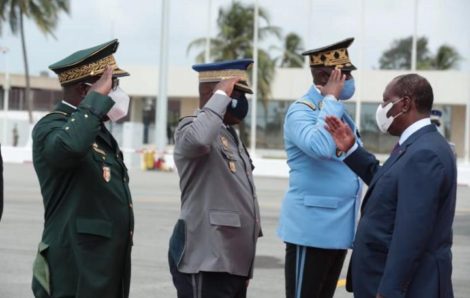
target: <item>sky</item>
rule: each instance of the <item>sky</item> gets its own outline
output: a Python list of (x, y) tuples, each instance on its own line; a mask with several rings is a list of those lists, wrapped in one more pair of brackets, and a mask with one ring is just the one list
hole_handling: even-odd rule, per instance
[[(26, 38), (31, 74), (37, 74), (46, 70), (49, 65), (78, 50), (96, 45), (115, 38), (119, 38), (120, 44), (116, 58), (120, 67), (144, 65), (157, 68), (160, 49), (159, 43), (161, 26), (161, 0), (71, 0), (71, 15), (62, 14), (54, 37), (46, 36), (37, 30), (32, 22), (26, 22)], [(320, 47), (348, 37), (356, 38), (349, 52), (354, 65), (367, 69), (378, 68), (378, 61), (383, 51), (390, 47), (393, 40), (411, 35), (413, 31), (414, 8), (412, 0), (258, 0), (260, 5), (269, 13), (271, 25), (280, 27), (284, 35), (293, 31), (303, 38), (306, 49)], [(470, 9), (470, 0), (418, 0), (418, 36), (428, 36), (431, 52), (435, 52), (440, 45), (447, 44), (455, 47), (463, 58), (460, 64), (460, 70), (470, 72), (470, 19), (467, 14)], [(169, 65), (190, 68), (198, 51), (187, 52), (187, 46), (192, 40), (208, 35), (208, 25), (213, 36), (217, 33), (216, 21), (219, 8), (230, 6), (231, 0), (170, 0), (169, 59)], [(7, 56), (9, 70), (13, 73), (24, 73), (20, 37), (10, 35), (8, 27), (4, 24), (0, 42), (0, 47), (8, 47), (10, 50)], [(265, 49), (274, 46), (281, 47), (282, 41), (271, 38), (261, 44)], [(6, 66), (4, 55), (0, 54), (0, 72), (3, 72)], [(211, 18), (209, 21), (209, 3), (211, 3)], [(253, 3), (254, 1), (240, 0), (244, 3)], [(272, 51), (273, 58), (280, 53)], [(363, 18), (361, 18), (361, 3), (363, 7)]]

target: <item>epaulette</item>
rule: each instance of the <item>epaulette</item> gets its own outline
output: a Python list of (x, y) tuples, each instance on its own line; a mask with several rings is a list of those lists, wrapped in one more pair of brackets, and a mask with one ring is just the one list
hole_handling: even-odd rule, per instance
[(179, 130), (192, 123), (192, 121), (188, 121), (188, 122), (182, 124), (182, 122), (188, 119), (189, 118), (196, 118), (196, 116), (192, 116), (192, 115), (190, 116), (186, 116), (179, 119), (179, 121), (178, 130)]
[(196, 116), (192, 115), (188, 115), (190, 116), (186, 116), (179, 118), (178, 122), (180, 122), (188, 118), (196, 118)]
[(54, 111), (50, 112), (43, 117), (41, 118), (44, 119), (50, 117), (48, 116), (56, 115), (60, 115), (65, 117), (69, 117), (70, 115), (70, 114), (60, 111)]
[(45, 116), (48, 116), (54, 114), (59, 114), (65, 116), (69, 116), (70, 114), (60, 111), (53, 111), (49, 113)]
[(315, 104), (309, 101), (304, 100), (300, 100), (295, 102), (297, 103), (295, 104), (303, 104), (307, 106), (314, 111), (316, 111), (317, 108)]

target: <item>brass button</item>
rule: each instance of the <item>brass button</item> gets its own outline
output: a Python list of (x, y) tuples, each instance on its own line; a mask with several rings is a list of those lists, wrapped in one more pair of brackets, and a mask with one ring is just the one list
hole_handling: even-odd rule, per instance
[(88, 118), (88, 114), (85, 114), (84, 117), (87, 118)]
[(73, 118), (72, 117), (71, 122), (74, 122), (76, 120)]
[(69, 129), (68, 125), (66, 128), (65, 126), (65, 130), (69, 130)]

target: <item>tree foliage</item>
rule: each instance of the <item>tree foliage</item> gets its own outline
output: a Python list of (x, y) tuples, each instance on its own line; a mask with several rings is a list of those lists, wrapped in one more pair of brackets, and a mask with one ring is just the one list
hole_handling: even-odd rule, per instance
[[(226, 8), (220, 8), (217, 23), (218, 31), (215, 38), (210, 38), (210, 61), (219, 61), (253, 57), (254, 14), (254, 9), (253, 5), (247, 5), (234, 1)], [(270, 57), (268, 51), (258, 47), (258, 65), (253, 67), (258, 67), (258, 94), (264, 105), (266, 107), (271, 94), (270, 85), (274, 77), (275, 67), (275, 63)], [(259, 10), (259, 18), (260, 23), (258, 36), (260, 43), (270, 37), (280, 38), (281, 34), (280, 28), (270, 25), (269, 15), (265, 9), (260, 7)], [(198, 38), (190, 43), (188, 47), (188, 52), (196, 48), (203, 49), (196, 55), (196, 61), (200, 63), (204, 62), (204, 54), (205, 38)]]
[(279, 66), (285, 68), (300, 68), (304, 66), (304, 57), (300, 54), (303, 50), (303, 42), (300, 36), (295, 33), (291, 32), (285, 36), (282, 50), (282, 54), (276, 58), (276, 62), (279, 63)]
[(31, 19), (36, 25), (40, 31), (47, 35), (50, 35), (54, 37), (53, 33), (57, 26), (59, 18), (59, 14), (62, 12), (69, 13), (70, 9), (69, 0), (0, 0), (0, 32), (1, 34), (5, 23), (9, 25), (11, 32), (15, 35), (19, 34), (21, 38), (26, 81), (26, 88), (25, 97), (28, 110), (30, 124), (33, 120), (32, 115), (32, 100), (30, 86), (30, 78), (24, 27), (24, 18)]
[[(457, 68), (461, 57), (455, 48), (447, 45), (443, 45), (439, 47), (437, 52), (434, 56), (428, 48), (428, 40), (425, 36), (417, 38), (417, 55), (416, 64), (417, 70), (444, 70)], [(379, 65), (380, 69), (411, 69), (412, 36), (405, 38), (394, 40), (390, 48), (384, 52), (379, 60)]]

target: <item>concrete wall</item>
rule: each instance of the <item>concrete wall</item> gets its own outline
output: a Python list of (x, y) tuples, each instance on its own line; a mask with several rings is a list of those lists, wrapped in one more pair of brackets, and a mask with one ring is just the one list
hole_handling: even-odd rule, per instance
[(193, 115), (196, 110), (197, 110), (199, 106), (199, 102), (198, 99), (194, 98), (187, 98), (181, 101), (181, 117), (190, 116), (188, 115)]

